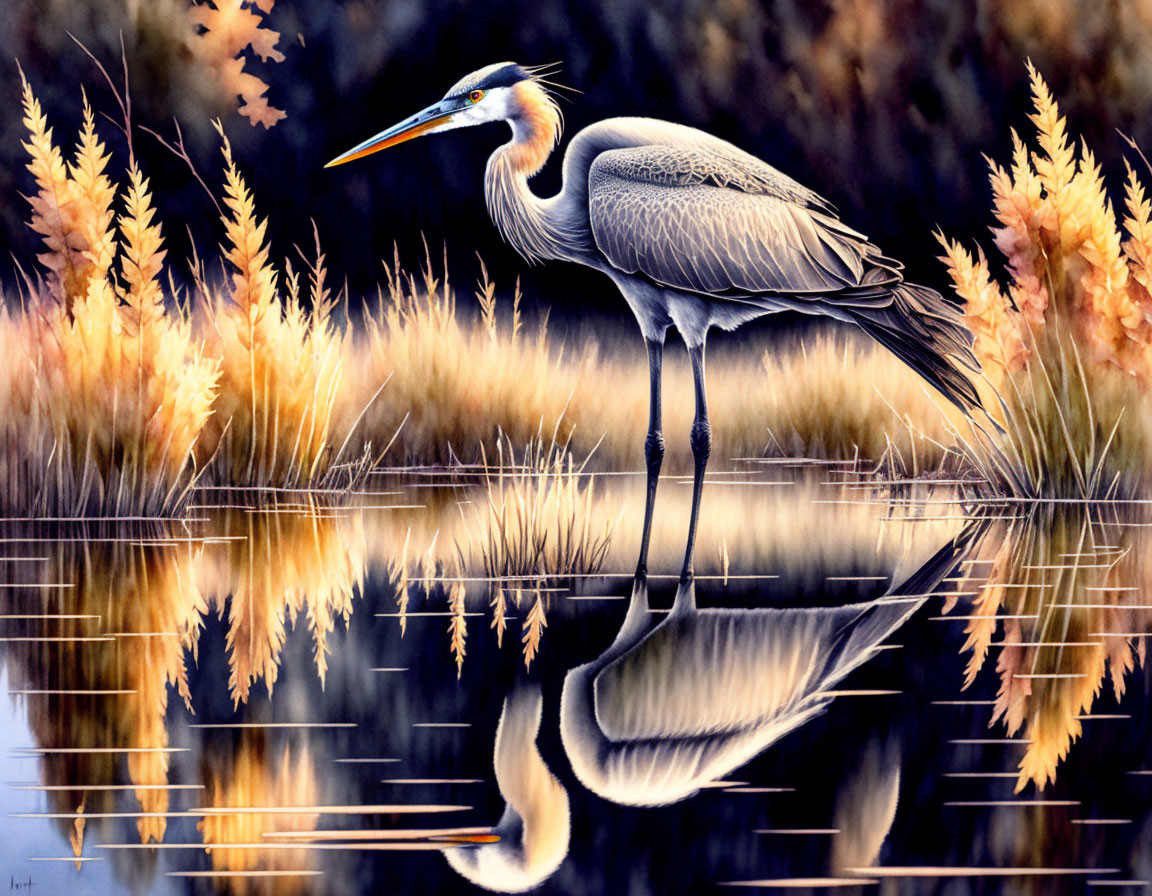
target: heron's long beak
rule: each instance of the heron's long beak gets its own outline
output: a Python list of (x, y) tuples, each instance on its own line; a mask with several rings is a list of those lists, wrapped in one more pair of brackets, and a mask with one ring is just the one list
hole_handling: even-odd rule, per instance
[(446, 102), (439, 102), (365, 141), (327, 163), (324, 168), (329, 168), (355, 160), (421, 135), (449, 121), (454, 110)]

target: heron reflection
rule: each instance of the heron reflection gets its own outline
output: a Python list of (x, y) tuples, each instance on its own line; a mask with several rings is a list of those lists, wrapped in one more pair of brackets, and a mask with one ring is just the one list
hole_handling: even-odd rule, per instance
[(568, 852), (570, 829), (569, 803), (567, 792), (543, 761), (536, 744), (542, 709), (542, 697), (538, 688), (521, 687), (514, 690), (505, 700), (495, 739), (494, 766), (498, 788), (506, 801), (506, 809), (492, 832), (500, 839), (491, 843), (461, 845), (445, 850), (444, 855), (451, 866), (466, 879), (487, 889), (502, 892), (521, 892), (539, 885), (559, 867)]
[(831, 688), (874, 655), (876, 648), (914, 614), (932, 590), (951, 572), (985, 527), (975, 521), (884, 597), (867, 603), (817, 608), (696, 609), (693, 582), (681, 586), (670, 615), (653, 626), (645, 583), (637, 581), (624, 622), (612, 645), (596, 659), (567, 673), (561, 703), (561, 736), (576, 777), (595, 794), (617, 803), (646, 806), (674, 803), (717, 781), (823, 711), (833, 699)]

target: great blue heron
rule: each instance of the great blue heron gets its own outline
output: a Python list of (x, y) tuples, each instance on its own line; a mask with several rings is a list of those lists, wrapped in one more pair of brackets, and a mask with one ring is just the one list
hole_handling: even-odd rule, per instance
[(841, 223), (827, 201), (767, 164), (727, 142), (694, 128), (647, 118), (612, 118), (584, 128), (572, 141), (564, 158), (562, 190), (552, 198), (539, 198), (527, 183), (542, 168), (560, 137), (563, 118), (540, 69), (507, 62), (487, 66), (459, 80), (441, 100), (330, 161), (330, 168), (424, 134), (503, 120), (511, 126), (513, 138), (490, 155), (484, 179), (488, 209), (503, 237), (529, 261), (556, 260), (575, 262), (603, 272), (615, 282), (636, 317), (646, 343), (650, 369), (650, 417), (646, 440), (647, 500), (635, 584), (643, 587), (656, 487), (664, 453), (660, 393), (662, 351), (667, 327), (676, 326), (687, 346), (694, 378), (696, 407), (690, 442), (695, 462), (693, 498), (680, 588), (692, 584), (694, 544), (704, 472), (711, 450), (704, 372), (705, 338), (712, 325), (729, 330), (762, 315), (784, 309), (823, 315), (858, 325), (904, 361), (962, 410), (978, 405), (977, 393), (958, 365), (977, 368), (959, 312), (932, 289), (904, 282), (900, 263), (883, 255), (865, 236)]

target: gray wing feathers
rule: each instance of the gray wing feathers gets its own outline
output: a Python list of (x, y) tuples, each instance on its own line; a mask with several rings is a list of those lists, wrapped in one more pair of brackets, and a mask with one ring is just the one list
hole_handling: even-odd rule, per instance
[(689, 129), (647, 124), (670, 141), (600, 151), (588, 166), (588, 210), (591, 233), (600, 252), (617, 271), (644, 277), (666, 288), (694, 293), (712, 299), (778, 310), (781, 306), (825, 314), (858, 324), (964, 411), (980, 405), (977, 393), (963, 368), (978, 370), (961, 312), (933, 290), (902, 281), (901, 264), (886, 257), (862, 235), (840, 222), (818, 196), (764, 163), (726, 143)]
[[(616, 268), (630, 274), (640, 274), (669, 287), (716, 295), (773, 294), (825, 296), (896, 283), (898, 266), (883, 257), (861, 236), (815, 206), (820, 198), (761, 162), (758, 170), (710, 151), (666, 146), (647, 146), (603, 152), (589, 169), (589, 214), (592, 233), (599, 249)], [(855, 298), (868, 306), (888, 301), (871, 288)], [(879, 263), (882, 276), (871, 284), (865, 279)]]
[(669, 187), (704, 185), (733, 189), (748, 194), (768, 195), (801, 205), (830, 210), (831, 206), (820, 196), (754, 156), (700, 132), (693, 132), (696, 145), (651, 144), (601, 153), (596, 160), (603, 163), (603, 169), (626, 181)]

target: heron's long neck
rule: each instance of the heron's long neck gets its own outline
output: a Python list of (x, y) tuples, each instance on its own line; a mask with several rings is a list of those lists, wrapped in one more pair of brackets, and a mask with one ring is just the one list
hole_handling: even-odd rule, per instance
[(509, 120), (513, 133), (512, 140), (495, 151), (488, 161), (485, 180), (486, 200), (490, 214), (504, 239), (529, 260), (566, 258), (564, 230), (553, 211), (553, 203), (534, 195), (527, 182), (542, 168), (559, 138), (561, 123), (560, 113), (554, 102), (540, 86), (532, 82), (523, 82), (515, 86), (515, 114)]

